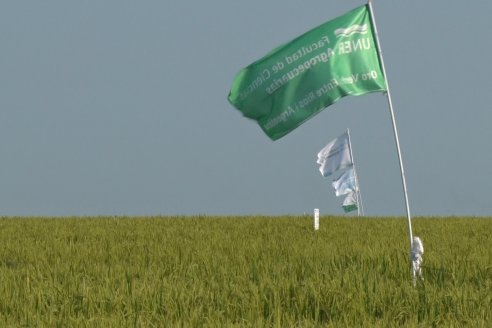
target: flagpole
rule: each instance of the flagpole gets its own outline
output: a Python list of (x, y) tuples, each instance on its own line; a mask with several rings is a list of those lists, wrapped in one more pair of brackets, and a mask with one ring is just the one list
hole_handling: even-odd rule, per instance
[(364, 211), (362, 199), (359, 183), (358, 177), (357, 175), (357, 171), (354, 165), (354, 173), (358, 189), (356, 193), (357, 197), (357, 201), (360, 208), (360, 216), (364, 216)]
[(357, 189), (356, 195), (358, 211), (358, 216), (364, 216), (362, 201), (358, 178), (357, 173), (355, 166), (355, 162), (353, 154), (352, 149), (350, 134), (349, 130), (347, 127), (347, 132), (349, 144), (350, 154), (354, 171), (354, 175), (355, 177)]
[(411, 247), (413, 238), (412, 231), (411, 218), (408, 198), (407, 189), (402, 158), (395, 117), (394, 113), (389, 85), (386, 72), (381, 48), (377, 29), (372, 6), (372, 1), (368, 0), (369, 11), (371, 19), (372, 25), (373, 25), (377, 48), (382, 70), (386, 83), (387, 90), (386, 91), (392, 123), (398, 156), (404, 195), (408, 222), (408, 231)]
[(359, 187), (357, 172), (354, 166), (354, 173), (357, 180), (358, 195), (360, 199), (361, 215), (364, 216), (365, 216), (363, 204), (362, 195), (360, 189), (360, 185)]

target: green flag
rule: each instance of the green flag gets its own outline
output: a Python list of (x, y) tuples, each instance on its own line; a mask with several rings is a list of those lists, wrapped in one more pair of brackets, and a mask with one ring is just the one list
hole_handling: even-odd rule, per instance
[(386, 90), (386, 83), (382, 71), (373, 32), (368, 5), (364, 5), (319, 26), (282, 46), (278, 47), (262, 58), (240, 71), (234, 79), (228, 98), (229, 102), (249, 118), (254, 119), (271, 139), (276, 140), (290, 132), (323, 109), (347, 95), (361, 95), (371, 92)]

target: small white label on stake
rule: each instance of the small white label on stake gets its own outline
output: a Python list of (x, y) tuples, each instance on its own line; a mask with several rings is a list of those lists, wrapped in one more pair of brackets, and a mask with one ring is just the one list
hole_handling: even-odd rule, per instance
[(319, 209), (315, 208), (314, 211), (314, 228), (315, 230), (319, 230)]

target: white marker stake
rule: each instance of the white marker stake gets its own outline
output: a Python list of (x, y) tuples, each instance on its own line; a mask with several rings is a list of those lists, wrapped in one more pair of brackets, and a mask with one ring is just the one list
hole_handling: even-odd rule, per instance
[(315, 230), (319, 230), (319, 209), (315, 208), (314, 211), (314, 228)]

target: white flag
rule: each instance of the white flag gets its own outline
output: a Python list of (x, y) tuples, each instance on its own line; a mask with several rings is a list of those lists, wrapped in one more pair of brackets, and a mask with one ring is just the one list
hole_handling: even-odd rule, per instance
[(350, 212), (358, 209), (358, 205), (356, 197), (356, 193), (352, 192), (348, 194), (344, 200), (342, 206), (345, 213)]
[(317, 164), (321, 164), (319, 169), (322, 175), (326, 177), (341, 169), (345, 168), (352, 165), (352, 159), (350, 153), (349, 139), (348, 132), (346, 132), (329, 143), (318, 153), (318, 157)]
[(345, 195), (351, 192), (355, 192), (359, 190), (358, 189), (355, 176), (354, 168), (352, 167), (343, 173), (338, 179), (333, 181), (332, 185), (335, 190), (335, 194), (337, 197), (343, 195)]

